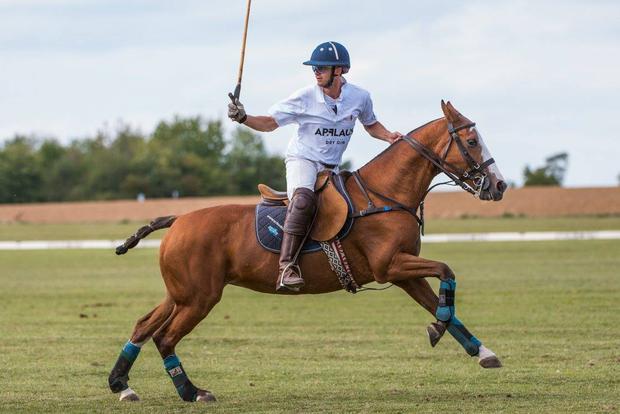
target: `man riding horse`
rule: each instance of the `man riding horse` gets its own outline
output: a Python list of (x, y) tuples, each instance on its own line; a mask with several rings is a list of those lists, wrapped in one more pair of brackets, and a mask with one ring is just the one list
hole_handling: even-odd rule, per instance
[[(369, 93), (346, 82), (341, 76), (350, 66), (348, 52), (334, 41), (319, 45), (305, 64), (313, 66), (317, 84), (301, 90), (272, 108), (269, 116), (248, 116), (237, 98), (230, 107), (229, 117), (256, 130), (269, 131), (289, 123), (298, 123), (298, 132), (289, 145), (286, 162), (289, 204), (281, 260), (260, 243), (256, 229), (258, 210), (257, 205), (224, 205), (205, 208), (177, 216), (160, 217), (140, 228), (115, 250), (121, 256), (154, 231), (169, 228), (160, 245), (159, 261), (166, 292), (162, 302), (136, 322), (132, 335), (123, 348), (108, 378), (109, 386), (124, 401), (138, 401), (138, 396), (129, 386), (129, 373), (143, 346), (152, 338), (179, 396), (186, 401), (216, 401), (213, 392), (194, 386), (176, 353), (176, 345), (205, 318), (221, 299), (226, 286), (238, 286), (265, 293), (274, 293), (273, 286), (301, 294), (317, 294), (333, 292), (344, 288), (326, 256), (318, 252), (308, 252), (300, 263), (305, 273), (305, 284), (296, 265), (296, 257), (315, 216), (316, 204), (313, 188), (317, 171), (336, 170), (358, 117), (371, 136), (393, 143), (356, 172), (337, 176), (350, 204), (349, 217), (355, 220), (350, 232), (342, 241), (340, 254), (345, 252), (357, 285), (362, 286), (371, 282), (394, 283), (436, 318), (427, 328), (431, 346), (436, 346), (446, 331), (484, 368), (501, 367), (500, 359), (466, 328), (456, 315), (456, 274), (446, 263), (420, 257), (422, 218), (417, 215), (435, 177), (440, 173), (480, 200), (501, 200), (507, 185), (474, 123), (449, 102), (441, 101), (442, 117), (428, 122), (403, 136), (385, 129), (374, 117)], [(439, 279), (439, 294), (435, 294), (427, 279)], [(279, 279), (272, 271), (279, 266)]]
[(316, 210), (317, 198), (314, 190), (317, 173), (327, 169), (337, 171), (354, 129), (357, 118), (372, 137), (392, 143), (402, 137), (402, 133), (389, 131), (376, 119), (370, 94), (365, 90), (349, 83), (342, 75), (348, 72), (351, 66), (348, 50), (339, 43), (331, 41), (322, 43), (315, 48), (310, 59), (302, 64), (312, 66), (317, 84), (302, 88), (270, 108), (268, 116), (249, 116), (238, 99), (229, 104), (228, 115), (230, 119), (262, 132), (272, 131), (282, 126), (294, 123), (298, 126), (297, 131), (289, 143), (286, 155), (287, 194), (290, 201), (284, 225), (284, 232), (280, 255), (277, 290), (287, 289), (298, 290), (305, 284), (297, 262), (299, 252), (310, 230)]

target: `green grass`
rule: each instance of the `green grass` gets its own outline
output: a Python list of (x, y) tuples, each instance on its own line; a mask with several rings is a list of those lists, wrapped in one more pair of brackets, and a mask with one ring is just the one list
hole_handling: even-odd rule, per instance
[(117, 239), (123, 239), (134, 233), (139, 227), (149, 223), (146, 221), (144, 222), (102, 223), (73, 223), (59, 224), (15, 223), (0, 223), (0, 240), (77, 240), (100, 239), (112, 240)]
[[(596, 217), (586, 216), (578, 217), (535, 218), (519, 217), (487, 218), (437, 219), (428, 219), (426, 225), (426, 234), (447, 233), (482, 232), (515, 231), (567, 231), (590, 230), (620, 230), (620, 216)], [(123, 239), (134, 233), (140, 226), (147, 224), (146, 222), (113, 223), (43, 224), (21, 223), (0, 223), (0, 240), (72, 240), (95, 239)], [(162, 237), (164, 233), (159, 231), (156, 237)]]
[(342, 292), (318, 296), (284, 297), (264, 295), (228, 286), (223, 299), (203, 323), (178, 346), (177, 352), (194, 383), (214, 391), (220, 402), (208, 407), (184, 403), (178, 398), (152, 343), (146, 344), (131, 373), (131, 385), (143, 399), (137, 404), (120, 403), (107, 389), (107, 375), (136, 320), (159, 302), (164, 292), (154, 249), (137, 250), (118, 258), (110, 251), (64, 251), (0, 252), (0, 412), (126, 413), (259, 412), (391, 413), (404, 412), (617, 412), (620, 408), (620, 316), (617, 311), (620, 294), (620, 241), (566, 241), (562, 242), (445, 244), (423, 246), (423, 256), (447, 261), (458, 275), (457, 308), (461, 319), (505, 363), (501, 370), (482, 370), (448, 334), (435, 349), (430, 348), (424, 329), (433, 318), (398, 288), (352, 295)]

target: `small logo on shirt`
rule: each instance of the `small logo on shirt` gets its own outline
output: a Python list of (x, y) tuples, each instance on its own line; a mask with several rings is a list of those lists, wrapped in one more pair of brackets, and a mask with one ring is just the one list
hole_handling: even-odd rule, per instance
[(353, 132), (353, 128), (341, 129), (340, 130), (335, 128), (317, 128), (316, 132), (315, 130), (315, 135), (324, 136), (351, 136)]

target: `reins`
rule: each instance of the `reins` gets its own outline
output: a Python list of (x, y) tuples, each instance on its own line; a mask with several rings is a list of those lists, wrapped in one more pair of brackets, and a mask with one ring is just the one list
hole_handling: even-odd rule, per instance
[[(448, 122), (448, 132), (451, 138), (448, 142), (441, 158), (427, 147), (422, 144), (409, 134), (401, 138), (408, 144), (450, 178), (450, 181), (445, 183), (453, 182), (471, 194), (477, 196), (482, 186), (482, 181), (486, 175), (484, 171), (487, 167), (495, 162), (492, 157), (480, 164), (475, 161), (461, 140), (458, 131), (468, 128), (475, 127), (476, 123), (469, 123), (456, 128), (453, 127), (452, 123)], [(452, 142), (455, 142), (463, 158), (470, 169), (463, 171), (445, 160)], [(470, 178), (475, 181), (478, 176), (480, 181), (475, 182), (475, 189), (465, 181)]]
[[(414, 216), (419, 225), (421, 235), (424, 235), (424, 207), (425, 199), (432, 189), (441, 185), (458, 185), (466, 191), (473, 195), (478, 196), (483, 186), (486, 175), (485, 171), (487, 167), (495, 162), (492, 157), (479, 164), (473, 158), (461, 140), (458, 132), (463, 129), (475, 127), (476, 124), (472, 122), (455, 128), (452, 123), (448, 121), (448, 131), (450, 138), (441, 157), (415, 139), (412, 135), (415, 130), (402, 137), (412, 148), (450, 178), (450, 180), (432, 185), (425, 192), (419, 204), (419, 216), (417, 212), (418, 207), (409, 207), (372, 189), (366, 184), (357, 170), (352, 173), (356, 183), (367, 202), (367, 208), (352, 213), (351, 217), (355, 218), (367, 216), (373, 214), (394, 211), (405, 211)], [(446, 160), (452, 142), (455, 142), (464, 160), (467, 164), (469, 170), (462, 170)], [(378, 207), (371, 200), (369, 193), (373, 194), (379, 198), (394, 205), (389, 205)], [(474, 187), (467, 183), (468, 178), (473, 181)]]

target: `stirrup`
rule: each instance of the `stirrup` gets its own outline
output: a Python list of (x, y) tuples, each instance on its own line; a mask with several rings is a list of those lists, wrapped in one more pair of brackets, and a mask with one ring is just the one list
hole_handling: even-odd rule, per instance
[(283, 277), (285, 273), (290, 267), (295, 267), (299, 275), (299, 277), (303, 279), (300, 266), (293, 262), (289, 262), (284, 268), (280, 274), (279, 274), (277, 283), (276, 292), (289, 291), (295, 292), (299, 292), (301, 288), (305, 285), (305, 283), (295, 286), (290, 286), (283, 283)]

